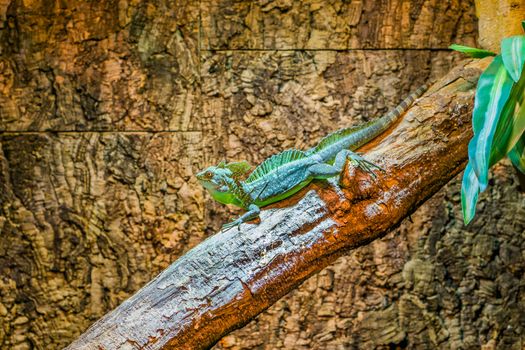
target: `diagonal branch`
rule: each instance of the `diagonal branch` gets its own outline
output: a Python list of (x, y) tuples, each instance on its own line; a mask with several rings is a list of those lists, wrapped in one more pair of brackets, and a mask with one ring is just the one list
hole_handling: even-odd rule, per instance
[(366, 158), (386, 169), (375, 180), (357, 170), (348, 167), (340, 188), (333, 182), (316, 182), (296, 195), (261, 213), (261, 224), (249, 224), (214, 235), (184, 255), (124, 303), (98, 321), (66, 349), (205, 349), (233, 330), (241, 327), (313, 274), (319, 271), (350, 249), (363, 245), (386, 234), (463, 169), (467, 156), (467, 143), (471, 136), (470, 115), (472, 109), (475, 83), (482, 70), (489, 63), (487, 59), (459, 66), (431, 88), (407, 113), (402, 121), (380, 139), (366, 146)]

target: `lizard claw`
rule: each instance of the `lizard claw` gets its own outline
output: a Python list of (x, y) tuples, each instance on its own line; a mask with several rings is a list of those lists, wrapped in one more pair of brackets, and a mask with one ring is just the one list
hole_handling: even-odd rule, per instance
[(358, 155), (353, 155), (350, 159), (351, 164), (362, 169), (363, 170), (368, 173), (375, 179), (377, 176), (374, 172), (374, 170), (378, 170), (384, 173), (385, 171), (384, 169), (378, 166), (362, 157)]
[(252, 203), (248, 206), (248, 210), (246, 213), (239, 217), (235, 220), (229, 223), (223, 225), (221, 229), (226, 230), (236, 226), (238, 227), (240, 232), (240, 225), (259, 216), (260, 211), (259, 207)]

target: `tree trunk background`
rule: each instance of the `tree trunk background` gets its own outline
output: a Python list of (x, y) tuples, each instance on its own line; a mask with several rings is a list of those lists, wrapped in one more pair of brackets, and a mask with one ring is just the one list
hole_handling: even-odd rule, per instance
[[(254, 164), (285, 148), (310, 146), (329, 131), (379, 117), (425, 81), (444, 75), (461, 57), (445, 50), (451, 42), (476, 45), (477, 26), (473, 1), (268, 1), (85, 1), (65, 2), (0, 0), (0, 349), (58, 349), (70, 343), (93, 322), (122, 302), (179, 256), (202, 240), (237, 213), (211, 201), (193, 177), (195, 171), (224, 159), (246, 159)], [(451, 183), (390, 235), (354, 251), (309, 280), (245, 327), (222, 339), (215, 349), (242, 349), (449, 348), (522, 349), (525, 342), (525, 197), (517, 191), (519, 181), (506, 162), (496, 167), (490, 189), (481, 196), (477, 218), (469, 227), (462, 226), (458, 180)]]

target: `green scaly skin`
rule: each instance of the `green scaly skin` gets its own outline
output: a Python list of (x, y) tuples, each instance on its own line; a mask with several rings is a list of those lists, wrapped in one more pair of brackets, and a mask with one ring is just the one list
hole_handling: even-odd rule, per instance
[(330, 134), (321, 140), (317, 146), (306, 151), (294, 150), (286, 150), (265, 160), (251, 174), (247, 176), (251, 167), (245, 162), (221, 163), (216, 166), (212, 166), (198, 173), (197, 178), (210, 193), (214, 199), (223, 204), (231, 204), (244, 208), (247, 212), (234, 221), (223, 226), (223, 228), (230, 228), (258, 217), (260, 212), (260, 208), (289, 197), (303, 188), (315, 179), (326, 179), (341, 175), (347, 160), (374, 176), (373, 170), (380, 168), (364, 159), (353, 151), (367, 143), (382, 133), (398, 120), (411, 104), (427, 90), (428, 86), (424, 85), (410, 95), (393, 110), (384, 116), (361, 126), (341, 129)]

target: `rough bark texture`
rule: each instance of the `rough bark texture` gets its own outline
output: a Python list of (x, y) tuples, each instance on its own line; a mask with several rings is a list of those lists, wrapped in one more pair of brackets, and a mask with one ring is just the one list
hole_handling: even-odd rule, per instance
[[(70, 2), (0, 0), (0, 177), (0, 347), (11, 349), (58, 349), (70, 343), (93, 322), (122, 302), (178, 257), (235, 214), (208, 199), (191, 174), (221, 159), (246, 159), (255, 163), (283, 148), (310, 146), (328, 131), (374, 118), (395, 105), (399, 100), (429, 78), (441, 77), (460, 57), (443, 50), (451, 41), (475, 46), (476, 22), (471, 1), (392, 1), (388, 2), (304, 1), (152, 1)], [(246, 327), (223, 339), (217, 348), (246, 349), (370, 348), (396, 346), (459, 348), (522, 348), (523, 339), (523, 294), (524, 197), (516, 192), (517, 180), (505, 164), (499, 167), (491, 189), (483, 195), (477, 220), (466, 229), (459, 219), (459, 185), (452, 183), (403, 223), (401, 229), (343, 258), (309, 280)]]
[(296, 195), (277, 204), (281, 208), (262, 211), (260, 224), (248, 224), (218, 233), (185, 254), (135, 295), (96, 323), (67, 349), (127, 349), (133, 347), (155, 349), (207, 349), (231, 330), (242, 326), (314, 273), (318, 272), (350, 249), (367, 244), (390, 230), (445, 184), (461, 169), (467, 157), (467, 144), (471, 136), (469, 120), (472, 111), (475, 82), (489, 62), (484, 60), (454, 71), (447, 75), (413, 106), (398, 126), (384, 140), (367, 145), (369, 159), (383, 168), (386, 172), (372, 181), (369, 175), (354, 168), (341, 179), (342, 189), (336, 182), (316, 182)]

